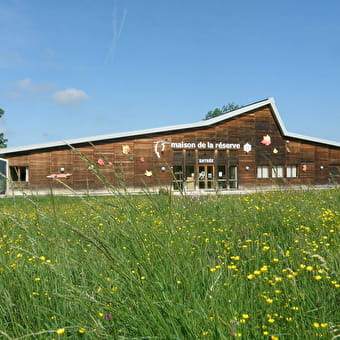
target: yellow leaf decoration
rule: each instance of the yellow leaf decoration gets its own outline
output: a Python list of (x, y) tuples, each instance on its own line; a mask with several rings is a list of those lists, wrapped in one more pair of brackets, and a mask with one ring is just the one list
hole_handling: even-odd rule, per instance
[(131, 150), (129, 145), (123, 145), (122, 148), (122, 153), (126, 155), (130, 153)]

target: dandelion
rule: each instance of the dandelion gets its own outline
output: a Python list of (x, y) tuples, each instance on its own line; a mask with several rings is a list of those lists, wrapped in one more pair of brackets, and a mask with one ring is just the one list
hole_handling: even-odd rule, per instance
[(310, 272), (313, 271), (313, 267), (312, 266), (308, 266), (307, 265), (306, 270)]
[(313, 277), (315, 278), (314, 279), (318, 281), (322, 279), (322, 276), (318, 275), (317, 275)]
[(320, 327), (322, 328), (326, 328), (328, 325), (328, 323), (320, 323)]
[(268, 266), (264, 265), (266, 266), (262, 266), (260, 270), (263, 274), (264, 273), (268, 271)]
[(61, 329), (57, 329), (56, 332), (58, 335), (61, 335), (65, 333), (65, 328), (59, 328)]
[(282, 282), (282, 277), (275, 277), (274, 281), (275, 279), (275, 282)]
[(247, 277), (248, 280), (252, 280), (256, 277), (252, 274), (249, 274)]
[(78, 331), (79, 334), (83, 334), (87, 331), (83, 328), (80, 328)]
[(314, 322), (313, 325), (315, 328), (319, 328), (320, 326), (321, 325), (317, 322)]

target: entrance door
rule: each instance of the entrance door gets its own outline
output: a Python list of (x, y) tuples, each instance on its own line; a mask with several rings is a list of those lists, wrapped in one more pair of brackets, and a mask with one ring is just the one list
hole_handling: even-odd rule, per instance
[(0, 159), (0, 194), (4, 194), (6, 193), (7, 183), (7, 160), (3, 159)]
[(214, 188), (214, 166), (212, 165), (200, 165), (198, 171), (199, 169), (198, 176), (198, 183), (199, 189), (210, 189)]

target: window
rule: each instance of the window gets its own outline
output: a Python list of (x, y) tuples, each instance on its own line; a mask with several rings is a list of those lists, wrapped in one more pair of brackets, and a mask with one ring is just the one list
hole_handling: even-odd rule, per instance
[(340, 177), (340, 166), (334, 165), (330, 165), (329, 170), (330, 177)]
[(273, 166), (272, 169), (272, 178), (282, 178), (283, 176), (283, 166), (279, 165), (277, 166)]
[(297, 166), (295, 165), (287, 165), (286, 170), (286, 177), (289, 178), (296, 178), (297, 176)]
[(258, 166), (257, 169), (257, 178), (269, 178), (269, 173), (268, 166)]
[(28, 167), (24, 166), (10, 166), (10, 172), (11, 180), (14, 182), (28, 182)]

